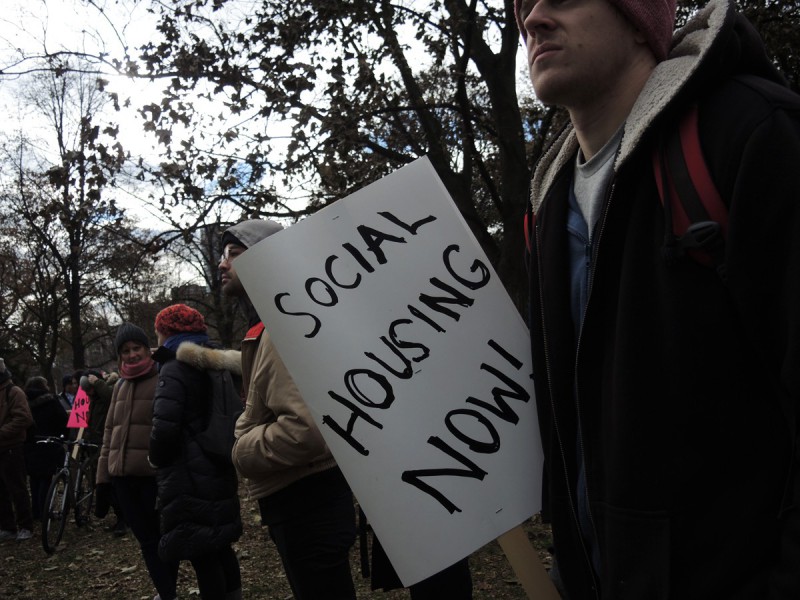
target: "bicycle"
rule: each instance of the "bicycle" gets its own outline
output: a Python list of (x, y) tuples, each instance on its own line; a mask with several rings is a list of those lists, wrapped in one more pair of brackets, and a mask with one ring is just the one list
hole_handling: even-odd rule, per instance
[[(62, 467), (54, 474), (46, 496), (42, 518), (42, 544), (46, 554), (52, 554), (60, 542), (64, 532), (71, 508), (73, 509), (75, 522), (79, 527), (89, 522), (94, 498), (94, 464), (97, 457), (92, 453), (78, 460), (78, 456), (83, 450), (91, 448), (97, 449), (99, 446), (81, 439), (69, 440), (59, 437), (47, 436), (39, 439), (36, 443), (58, 443), (64, 447), (64, 462)], [(71, 450), (76, 447), (75, 457)]]

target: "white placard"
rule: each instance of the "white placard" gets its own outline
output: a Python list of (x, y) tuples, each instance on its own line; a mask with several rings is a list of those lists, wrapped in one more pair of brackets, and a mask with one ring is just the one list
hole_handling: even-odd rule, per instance
[(236, 260), (236, 270), (374, 530), (406, 587), (448, 567), (539, 511), (542, 458), (531, 372), (529, 332), (476, 240), (467, 227), (427, 158), (422, 158), (259, 243)]

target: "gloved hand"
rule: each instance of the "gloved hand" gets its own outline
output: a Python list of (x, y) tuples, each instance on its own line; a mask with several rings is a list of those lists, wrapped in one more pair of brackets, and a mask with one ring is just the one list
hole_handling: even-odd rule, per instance
[(113, 491), (110, 483), (98, 483), (95, 488), (95, 508), (94, 513), (97, 518), (102, 519), (107, 515), (111, 506), (111, 498)]

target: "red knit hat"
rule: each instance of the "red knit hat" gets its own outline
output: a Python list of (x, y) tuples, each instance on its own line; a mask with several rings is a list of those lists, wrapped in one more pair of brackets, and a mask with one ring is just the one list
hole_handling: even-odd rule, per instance
[(671, 45), (675, 23), (676, 7), (676, 0), (610, 0), (632, 23), (635, 27), (644, 34), (653, 53), (659, 62), (666, 59)]
[[(653, 53), (659, 62), (666, 59), (671, 45), (675, 23), (676, 5), (676, 0), (610, 0), (635, 27), (644, 34)], [(520, 0), (515, 0), (514, 4), (515, 16), (523, 39), (527, 39), (527, 35), (519, 11)]]
[(165, 308), (158, 313), (155, 320), (155, 327), (156, 331), (164, 335), (168, 336), (181, 333), (189, 333), (191, 332), (200, 333), (208, 331), (202, 314), (196, 310), (184, 304), (175, 304)]

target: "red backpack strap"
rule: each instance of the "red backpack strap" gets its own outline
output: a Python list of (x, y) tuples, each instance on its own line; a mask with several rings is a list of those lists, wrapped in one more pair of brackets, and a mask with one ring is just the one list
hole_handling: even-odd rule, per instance
[(699, 138), (697, 105), (693, 105), (683, 116), (676, 131), (668, 132), (654, 150), (652, 159), (659, 196), (664, 207), (665, 217), (665, 248), (668, 258), (679, 258), (686, 253), (701, 264), (715, 267), (724, 280), (724, 244), (728, 228), (728, 211), (714, 183), (703, 154)]
[(693, 186), (708, 217), (719, 224), (724, 238), (727, 238), (728, 226), (728, 209), (717, 189), (707, 165), (702, 150), (699, 137), (698, 115), (699, 111), (697, 105), (693, 105), (683, 118), (679, 128), (681, 144), (686, 167)]
[(523, 227), (525, 243), (527, 252), (529, 255), (532, 251), (532, 239), (531, 237), (535, 221), (535, 217), (529, 208), (524, 215), (523, 223)]

